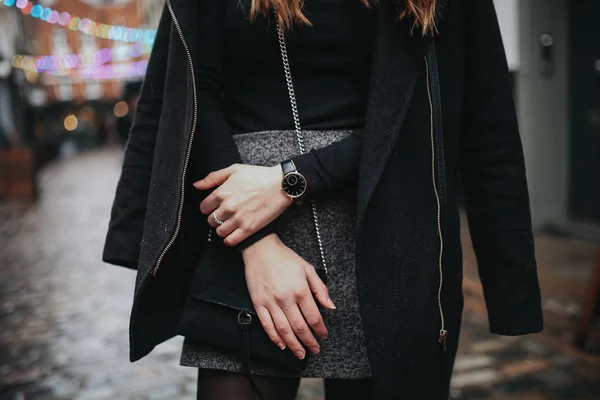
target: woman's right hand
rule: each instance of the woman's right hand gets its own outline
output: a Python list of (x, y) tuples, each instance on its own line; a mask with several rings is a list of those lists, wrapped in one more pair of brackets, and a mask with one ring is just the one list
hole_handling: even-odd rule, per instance
[(300, 341), (315, 355), (320, 351), (320, 347), (314, 335), (326, 340), (328, 333), (314, 298), (327, 309), (335, 309), (335, 305), (329, 297), (327, 288), (311, 265), (282, 243), (276, 234), (271, 234), (243, 250), (242, 254), (244, 258), (246, 281), (253, 304), (263, 327), (272, 341), (283, 350), (288, 346), (299, 359), (305, 359), (305, 350)]

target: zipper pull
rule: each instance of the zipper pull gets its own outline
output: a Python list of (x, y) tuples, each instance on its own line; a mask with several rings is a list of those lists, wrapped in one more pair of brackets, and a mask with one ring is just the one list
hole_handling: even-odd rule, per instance
[(445, 351), (447, 350), (446, 341), (448, 335), (448, 331), (441, 329), (439, 333), (438, 342), (443, 345), (443, 350)]

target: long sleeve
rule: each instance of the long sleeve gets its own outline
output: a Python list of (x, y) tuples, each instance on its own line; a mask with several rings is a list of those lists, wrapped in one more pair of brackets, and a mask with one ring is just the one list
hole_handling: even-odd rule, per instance
[(299, 172), (303, 174), (307, 181), (307, 188), (305, 196), (309, 199), (315, 199), (324, 197), (355, 186), (358, 178), (358, 167), (362, 143), (362, 138), (359, 132), (364, 132), (358, 129), (355, 133), (337, 142), (319, 149), (315, 149), (301, 155), (296, 156), (292, 158)]
[[(197, 118), (197, 130), (198, 134), (194, 142), (195, 149), (194, 154), (201, 159), (195, 165), (201, 165), (202, 174), (224, 168), (236, 163), (243, 163), (224, 115), (222, 104), (223, 59), (222, 54), (222, 24), (224, 16), (226, 1), (201, 0), (199, 4), (200, 10), (200, 18), (198, 22), (200, 38), (199, 43), (199, 56), (196, 64), (198, 113)], [(238, 249), (242, 250), (271, 233), (276, 232), (276, 223), (271, 223), (238, 245)]]
[(156, 141), (163, 100), (164, 77), (166, 73), (166, 61), (169, 50), (169, 38), (171, 23), (170, 16), (165, 6), (163, 10), (154, 46), (150, 57), (147, 72), (141, 90), (140, 96), (129, 135), (120, 178), (117, 187), (108, 231), (103, 252), (103, 261), (133, 269), (137, 268), (139, 254), (145, 216)]
[(223, 78), (222, 39), (222, 25), (224, 14), (225, 1), (200, 0), (199, 4), (200, 10), (200, 17), (198, 23), (200, 37), (199, 41), (198, 56), (196, 62), (197, 96), (198, 110), (196, 131), (197, 135), (194, 142), (197, 156), (201, 158), (196, 165), (201, 165), (202, 173), (208, 172), (224, 168), (232, 164), (241, 162), (241, 158), (227, 124), (222, 108), (222, 82)]
[(539, 286), (537, 277), (528, 193), (523, 152), (519, 133), (511, 83), (500, 32), (492, 0), (470, 0), (468, 4), (467, 63), (464, 126), (460, 150), (461, 171), (463, 177), (468, 217), (489, 316), (490, 329), (493, 333), (512, 335), (539, 332), (543, 327)]

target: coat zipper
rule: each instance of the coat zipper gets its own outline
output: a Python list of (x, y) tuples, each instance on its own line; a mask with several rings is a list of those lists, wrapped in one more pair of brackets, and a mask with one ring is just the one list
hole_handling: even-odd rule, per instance
[(177, 221), (174, 233), (169, 241), (161, 253), (158, 259), (155, 267), (153, 271), (153, 276), (157, 273), (160, 265), (167, 252), (175, 241), (180, 231), (181, 225), (185, 191), (185, 182), (188, 164), (197, 123), (198, 106), (197, 101), (197, 93), (194, 68), (191, 53), (188, 46), (176, 16), (173, 10), (170, 0), (167, 0), (166, 3), (170, 14), (176, 29), (184, 47), (189, 63), (192, 81), (193, 100), (194, 104), (193, 117), (189, 141), (184, 163), (181, 186), (181, 194), (177, 217)]
[(431, 92), (431, 86), (429, 68), (429, 62), (426, 56), (425, 58), (427, 91), (430, 110), (430, 135), (432, 162), (432, 180), (437, 206), (437, 232), (440, 245), (439, 246), (438, 264), (439, 274), (439, 283), (437, 296), (437, 300), (440, 316), (441, 325), (438, 338), (438, 342), (443, 345), (444, 350), (446, 350), (446, 341), (448, 334), (447, 330), (445, 328), (445, 322), (441, 296), (443, 285), (443, 259), (444, 241), (442, 233), (441, 220), (441, 203), (436, 178), (435, 162), (436, 156), (434, 138), (434, 122), (435, 124), (433, 102)]

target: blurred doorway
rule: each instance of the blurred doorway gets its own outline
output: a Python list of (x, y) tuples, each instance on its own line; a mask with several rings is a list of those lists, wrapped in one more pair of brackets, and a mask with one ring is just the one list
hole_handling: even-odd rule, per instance
[(600, 2), (585, 0), (570, 0), (569, 4), (570, 20), (570, 114), (570, 193), (569, 202), (570, 214), (574, 219), (592, 222), (600, 223), (600, 39), (600, 26), (598, 22), (600, 18)]

